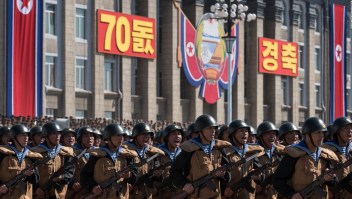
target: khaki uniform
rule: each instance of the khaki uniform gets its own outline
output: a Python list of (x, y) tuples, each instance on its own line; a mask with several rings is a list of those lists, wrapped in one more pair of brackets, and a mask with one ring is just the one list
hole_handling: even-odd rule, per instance
[[(339, 163), (343, 163), (348, 160), (347, 159), (344, 154), (343, 154), (334, 146), (327, 144), (323, 144), (322, 147), (330, 150), (334, 152), (336, 155), (338, 159)], [(351, 172), (352, 172), (351, 166), (337, 170), (336, 175), (338, 180), (342, 180), (344, 178)], [(334, 195), (335, 198), (344, 199), (352, 199), (352, 194), (347, 191), (343, 189), (342, 190)], [(351, 153), (352, 151), (352, 149), (350, 149), (349, 153)]]
[[(291, 183), (294, 190), (298, 192), (302, 190), (312, 182), (317, 179), (318, 176), (322, 174), (322, 172), (326, 170), (327, 166), (327, 160), (337, 162), (338, 160), (337, 156), (331, 151), (326, 149), (322, 148), (321, 155), (319, 159), (317, 165), (312, 158), (308, 156), (305, 152), (297, 148), (289, 147), (286, 151), (291, 157), (299, 158), (296, 164), (295, 171), (292, 177)], [(313, 194), (308, 198), (313, 199), (317, 199), (319, 198)], [(327, 193), (327, 186), (324, 186), (324, 189)]]
[[(40, 176), (39, 187), (45, 187), (46, 184), (47, 186), (48, 181), (52, 175), (53, 174), (62, 167), (67, 159), (68, 158), (73, 158), (74, 156), (73, 148), (69, 147), (62, 146), (60, 151), (54, 158), (50, 160), (45, 164), (38, 166)], [(51, 188), (48, 190), (42, 190), (44, 191), (48, 191), (49, 198), (50, 197), (54, 197), (60, 199), (64, 199), (66, 194), (68, 185), (60, 183), (61, 188)], [(41, 154), (45, 157), (48, 155), (48, 152), (43, 148), (39, 146), (35, 147), (32, 148), (32, 150)], [(72, 174), (68, 174), (72, 179), (73, 172)], [(67, 173), (68, 171), (64, 172)], [(74, 173), (74, 168), (73, 171)]]
[[(272, 163), (278, 160), (280, 160), (285, 153), (284, 151), (285, 147), (284, 145), (278, 144), (275, 148), (273, 152), (271, 162), (268, 156), (266, 154), (259, 157), (259, 163), (262, 165), (269, 163)], [(263, 190), (259, 193), (256, 193), (255, 199), (276, 199), (278, 198), (278, 194), (274, 187), (270, 184)], [(274, 167), (271, 167), (265, 170), (262, 175), (263, 179), (265, 179), (270, 176), (274, 173), (277, 167), (278, 166)]]
[[(5, 183), (17, 175), (23, 170), (33, 163), (29, 158), (34, 159), (39, 159), (44, 157), (40, 154), (35, 152), (29, 151), (27, 155), (21, 163), (20, 165), (14, 151), (9, 147), (5, 145), (0, 146), (0, 153), (5, 155), (5, 156), (0, 163), (0, 185)], [(19, 183), (9, 190), (10, 191), (0, 197), (2, 199), (32, 199), (32, 184), (26, 181), (20, 181)]]
[[(215, 140), (215, 144), (209, 156), (196, 144), (192, 140), (188, 140), (182, 144), (180, 148), (183, 150), (176, 160), (172, 166), (171, 175), (173, 182), (176, 186), (184, 186), (187, 182), (191, 183), (208, 174), (215, 169), (221, 166), (222, 156), (221, 150), (232, 145), (229, 142), (220, 140)], [(221, 195), (220, 182), (218, 178), (214, 178), (210, 181), (216, 186), (216, 191), (214, 192), (206, 186), (199, 187), (198, 194), (198, 198), (201, 199), (205, 198), (210, 199), (220, 199)], [(196, 193), (194, 193), (188, 197), (194, 199), (196, 198)], [(183, 176), (187, 176), (185, 180)]]
[[(147, 185), (146, 187), (145, 183), (137, 187), (134, 187), (130, 195), (130, 199), (145, 199), (143, 198), (152, 199), (153, 189), (150, 189)], [(163, 151), (158, 148), (154, 147), (155, 146), (148, 145), (147, 147), (143, 158), (147, 158), (155, 154), (165, 155)], [(137, 178), (140, 176), (149, 172), (149, 170), (154, 168), (154, 161), (149, 162), (149, 163), (137, 168)], [(125, 148), (129, 150), (135, 151), (137, 154), (137, 149), (135, 145), (134, 145), (129, 142), (125, 142), (123, 146)], [(138, 154), (138, 156), (131, 159), (132, 162), (137, 163), (141, 162), (141, 159)]]
[[(231, 170), (231, 180), (229, 184), (235, 183), (239, 182), (242, 178), (246, 177), (249, 171), (253, 170), (253, 160), (250, 161), (243, 164), (238, 167), (233, 167)], [(249, 147), (243, 157), (244, 158), (247, 158), (256, 153), (258, 153), (257, 157), (262, 155), (264, 154), (263, 150), (264, 150), (261, 146), (257, 145), (246, 145)], [(250, 199), (254, 199), (255, 197), (255, 192), (250, 192), (244, 187), (234, 194), (232, 198)], [(232, 162), (236, 162), (241, 161), (242, 157), (231, 147), (224, 149), (226, 155), (230, 160)], [(251, 181), (250, 186), (254, 191), (256, 186), (255, 181)]]

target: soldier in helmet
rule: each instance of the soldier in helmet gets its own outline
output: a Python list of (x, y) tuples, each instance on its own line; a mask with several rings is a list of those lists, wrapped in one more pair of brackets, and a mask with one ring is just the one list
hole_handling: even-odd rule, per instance
[[(306, 198), (310, 199), (317, 198), (328, 198), (326, 194), (326, 197), (317, 195), (316, 189), (308, 196), (302, 196), (299, 192), (301, 191), (316, 179), (320, 175), (325, 172), (331, 163), (339, 161), (334, 152), (324, 148), (320, 147), (322, 145), (324, 137), (324, 133), (327, 129), (324, 123), (321, 119), (312, 116), (305, 121), (302, 128), (303, 140), (297, 144), (285, 147), (286, 154), (280, 163), (272, 179), (273, 184), (278, 192), (285, 197), (295, 199), (301, 199)], [(323, 175), (324, 181), (330, 181), (335, 175), (330, 173)], [(326, 183), (324, 183), (318, 187), (327, 191)]]
[(103, 136), (100, 130), (96, 129), (94, 131), (94, 142), (93, 146), (96, 147), (100, 147), (102, 143), (103, 139)]
[(283, 124), (282, 124), (279, 129), (279, 138), (282, 142), (283, 145), (286, 146), (298, 143), (300, 138), (300, 132), (298, 128), (292, 123), (291, 122), (287, 122)]
[(249, 126), (250, 127), (249, 134), (247, 142), (249, 144), (256, 144), (257, 142), (257, 137), (256, 139), (257, 133), (257, 132), (255, 128), (249, 125)]
[(88, 149), (87, 150), (82, 157), (80, 157), (75, 165), (75, 171), (74, 176), (71, 182), (69, 183), (66, 198), (81, 198), (82, 192), (80, 192), (82, 188), (80, 182), (80, 174), (82, 169), (88, 161), (90, 157), (90, 154), (88, 150), (93, 149), (94, 149), (94, 132), (92, 128), (86, 126), (84, 127), (79, 128), (77, 135), (77, 143), (73, 146), (74, 150), (74, 152), (76, 155), (81, 153), (84, 149)]
[(124, 141), (127, 142), (132, 140), (132, 132), (129, 128), (125, 128), (125, 130)]
[(217, 138), (221, 140), (228, 141), (229, 141), (228, 136), (228, 127), (230, 126), (226, 125), (222, 125), (219, 129), (218, 131)]
[[(248, 145), (247, 143), (248, 135), (249, 137), (250, 126), (245, 123), (244, 121), (240, 120), (236, 120), (231, 122), (228, 129), (228, 138), (231, 142), (232, 146), (225, 149), (225, 153), (231, 162), (237, 162), (244, 158), (246, 158), (258, 152), (258, 156), (263, 155), (264, 150), (261, 146), (257, 145)], [(228, 197), (234, 198), (249, 199), (254, 199), (255, 195), (255, 182), (252, 180), (250, 184), (241, 189), (235, 193), (228, 187), (225, 190), (224, 195)], [(238, 167), (233, 167), (231, 170), (231, 180), (230, 184), (235, 183), (239, 181), (247, 175), (249, 171), (251, 171), (253, 167), (253, 161), (251, 161)]]
[(35, 159), (39, 159), (44, 157), (38, 153), (33, 152), (29, 150), (26, 146), (28, 142), (28, 137), (29, 131), (24, 125), (18, 124), (11, 127), (10, 132), (10, 139), (12, 139), (12, 144), (0, 146), (0, 198), (4, 199), (11, 198), (32, 198), (32, 184), (38, 183), (39, 177), (38, 171), (36, 168), (27, 170), (24, 173), (26, 177), (13, 187), (8, 187), (4, 184), (12, 178), (19, 174), (21, 171), (30, 166)]
[[(345, 117), (341, 117), (336, 119), (333, 123), (331, 127), (331, 133), (332, 141), (324, 142), (326, 143), (321, 146), (334, 152), (339, 159), (339, 163), (343, 163), (351, 158), (352, 148), (352, 143), (351, 145), (352, 137), (352, 122), (349, 118)], [(335, 198), (347, 199), (352, 198), (352, 187), (349, 182), (350, 182), (352, 176), (351, 171), (351, 167), (346, 167), (337, 171), (336, 175), (341, 184), (342, 189), (338, 192), (333, 194)]]
[(10, 131), (9, 127), (5, 126), (4, 126), (0, 128), (0, 145), (7, 145), (10, 141)]
[[(163, 133), (163, 144), (159, 146), (160, 149), (164, 151), (165, 155), (160, 158), (160, 162), (162, 166), (163, 165), (169, 162), (173, 162), (180, 153), (181, 152), (180, 145), (184, 136), (184, 134), (183, 129), (179, 126), (174, 124), (170, 124), (162, 131)], [(167, 190), (159, 190), (159, 198), (171, 198), (171, 190), (165, 189)], [(167, 179), (170, 175), (170, 170), (171, 166), (165, 168), (163, 174), (163, 183), (169, 183), (164, 181)]]
[(187, 140), (195, 138), (199, 136), (198, 132), (195, 131), (194, 126), (195, 124), (193, 123), (189, 125), (185, 134), (185, 136)]
[(173, 163), (171, 169), (171, 177), (175, 186), (180, 188), (187, 193), (192, 199), (197, 197), (202, 198), (221, 198), (220, 180), (225, 176), (226, 172), (224, 171), (219, 171), (214, 174), (218, 177), (211, 180), (216, 189), (216, 191), (211, 190), (208, 186), (202, 187), (195, 194), (195, 187), (193, 187), (192, 182), (206, 175), (213, 170), (219, 167), (224, 163), (227, 162), (223, 157), (221, 150), (232, 145), (228, 142), (215, 139), (215, 133), (218, 127), (216, 120), (211, 115), (201, 115), (196, 120), (194, 126), (194, 131), (200, 134), (199, 136), (183, 143), (180, 147), (182, 150), (180, 154)]
[[(282, 158), (282, 156), (284, 153), (284, 146), (276, 143), (277, 137), (279, 132), (276, 126), (272, 122), (268, 121), (263, 121), (257, 128), (257, 134), (258, 144), (264, 148), (265, 155), (259, 157), (259, 163), (262, 165), (274, 162)], [(262, 188), (259, 184), (256, 188), (256, 198), (261, 199), (277, 199), (277, 193), (273, 186), (270, 183), (266, 188)], [(263, 172), (262, 176), (262, 180), (264, 180), (272, 175), (277, 167), (271, 167)], [(260, 180), (256, 182), (261, 185), (262, 181)]]
[(31, 142), (28, 146), (30, 147), (34, 147), (44, 142), (44, 139), (42, 133), (42, 127), (40, 126), (35, 126), (30, 129), (30, 135), (29, 137)]
[[(129, 162), (135, 162), (137, 163), (144, 159), (148, 158), (152, 155), (157, 154), (164, 155), (163, 151), (149, 144), (153, 131), (150, 126), (144, 123), (138, 123), (133, 127), (132, 134), (133, 140), (124, 143), (125, 146), (130, 150), (137, 152), (138, 157), (132, 159), (128, 159)], [(146, 183), (149, 185), (153, 183), (150, 182), (144, 182), (139, 187), (134, 187), (131, 193), (130, 198), (145, 198), (152, 199), (152, 191), (153, 187), (147, 186), (146, 187)], [(137, 169), (138, 177), (149, 172), (149, 170), (155, 167), (155, 161), (140, 167)], [(162, 175), (161, 171), (155, 171), (152, 175), (159, 177)]]
[(100, 186), (100, 184), (107, 181), (111, 178), (115, 176), (117, 172), (127, 167), (127, 162), (126, 158), (134, 158), (138, 156), (136, 152), (122, 147), (125, 132), (121, 126), (117, 124), (113, 123), (106, 126), (104, 130), (104, 139), (107, 140), (107, 144), (105, 146), (91, 150), (91, 156), (89, 160), (82, 170), (80, 180), (83, 187), (88, 190), (93, 197), (91, 198), (114, 198), (129, 199), (129, 188), (128, 183), (131, 178), (132, 172), (128, 171), (124, 172), (118, 174), (119, 179), (114, 183), (104, 190)]
[(71, 128), (64, 128), (62, 131), (60, 139), (60, 143), (64, 146), (69, 147), (73, 147), (75, 145), (76, 141), (76, 132)]
[(65, 162), (69, 161), (73, 158), (74, 154), (72, 147), (66, 147), (59, 144), (62, 129), (57, 123), (49, 122), (44, 124), (42, 130), (45, 141), (37, 146), (32, 148), (33, 151), (41, 154), (45, 157), (49, 155), (51, 159), (45, 164), (38, 166), (40, 176), (40, 180), (36, 187), (35, 192), (38, 198), (55, 198), (64, 199), (67, 191), (67, 187), (68, 183), (72, 180), (74, 172), (74, 165), (66, 165), (63, 174), (59, 176), (52, 179), (52, 183), (49, 183), (49, 180), (53, 174), (63, 166)]

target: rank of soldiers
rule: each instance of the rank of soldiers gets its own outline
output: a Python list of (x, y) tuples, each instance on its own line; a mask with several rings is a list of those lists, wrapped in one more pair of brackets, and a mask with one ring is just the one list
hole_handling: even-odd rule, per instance
[(161, 198), (182, 199), (186, 198), (213, 199), (227, 198), (250, 199), (274, 199), (278, 198), (307, 199), (327, 199), (331, 198), (352, 199), (351, 149), (352, 133), (352, 121), (346, 117), (337, 118), (328, 128), (320, 118), (312, 117), (307, 119), (300, 130), (293, 124), (289, 122), (282, 124), (278, 129), (272, 122), (264, 121), (255, 129), (244, 121), (236, 120), (220, 127), (211, 115), (201, 115), (184, 131), (179, 125), (171, 124), (156, 134), (150, 126), (144, 123), (138, 123), (133, 127), (132, 132), (117, 124), (109, 124), (101, 131), (85, 126), (78, 129), (65, 128), (61, 129), (59, 125), (51, 122), (29, 129), (21, 124), (0, 128), (0, 198), (27, 199), (34, 198), (43, 199), (60, 198), (76, 199), (121, 198), (142, 199)]

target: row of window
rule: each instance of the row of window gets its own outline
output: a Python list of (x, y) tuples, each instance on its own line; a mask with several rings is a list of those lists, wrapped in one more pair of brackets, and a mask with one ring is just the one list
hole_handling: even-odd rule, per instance
[[(76, 109), (75, 112), (75, 118), (78, 119), (82, 119), (86, 118), (87, 114), (86, 116), (86, 111), (84, 110)], [(58, 115), (57, 112), (59, 110), (51, 108), (46, 108), (46, 115), (50, 117), (54, 117)], [(115, 118), (115, 112), (107, 111), (105, 111), (104, 114), (104, 118), (108, 119), (112, 119)]]
[[(57, 16), (56, 18), (57, 8), (57, 4), (47, 3), (45, 5), (45, 32), (47, 35), (51, 35), (56, 36), (57, 34), (57, 28), (56, 24)], [(75, 16), (75, 33), (76, 38), (85, 40), (86, 38), (86, 23), (87, 11), (85, 7), (83, 6), (78, 6), (80, 7), (76, 7)]]

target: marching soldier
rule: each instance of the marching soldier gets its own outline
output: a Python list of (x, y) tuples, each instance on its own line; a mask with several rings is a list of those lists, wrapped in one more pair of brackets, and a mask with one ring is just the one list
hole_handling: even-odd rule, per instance
[(100, 130), (99, 129), (95, 129), (94, 132), (94, 142), (93, 146), (96, 147), (100, 147), (103, 141), (103, 136)]
[[(314, 189), (313, 193), (309, 195), (301, 195), (300, 192), (304, 190), (308, 186), (320, 175), (326, 171), (330, 164), (338, 161), (337, 156), (330, 150), (320, 147), (322, 145), (324, 137), (324, 133), (327, 129), (324, 123), (320, 118), (312, 117), (305, 121), (302, 128), (303, 140), (297, 144), (285, 147), (286, 154), (280, 163), (272, 179), (274, 185), (278, 192), (283, 196), (294, 199), (301, 199), (305, 198), (309, 199), (328, 198), (326, 192), (324, 196), (318, 195), (318, 189)], [(334, 176), (334, 174), (329, 173), (323, 175), (324, 181), (330, 181)], [(327, 186), (324, 184), (316, 188), (324, 189), (327, 193)]]
[(29, 150), (26, 146), (28, 142), (28, 137), (29, 131), (24, 125), (18, 124), (11, 127), (10, 133), (10, 137), (13, 142), (11, 144), (0, 146), (0, 198), (5, 199), (32, 199), (32, 184), (38, 183), (39, 177), (38, 171), (35, 168), (26, 170), (24, 173), (25, 177), (24, 180), (19, 180), (19, 182), (12, 187), (8, 187), (4, 184), (14, 177), (18, 175), (22, 171), (31, 165), (33, 159), (39, 159), (44, 157), (38, 153), (33, 152)]
[[(144, 123), (138, 123), (133, 127), (132, 133), (133, 141), (125, 142), (124, 145), (128, 149), (136, 152), (139, 156), (132, 159), (128, 157), (128, 161), (131, 162), (137, 163), (155, 154), (165, 155), (163, 151), (149, 144), (153, 131), (150, 126)], [(140, 185), (134, 187), (130, 195), (130, 199), (137, 199), (144, 198), (151, 199), (153, 190), (153, 182), (149, 181), (144, 182), (138, 184)], [(158, 166), (155, 161), (150, 163), (146, 164), (141, 167), (137, 168), (137, 172), (138, 174), (137, 178), (142, 175), (147, 173), (156, 166)], [(160, 177), (162, 173), (161, 171), (156, 171), (152, 174), (156, 177)]]
[(228, 127), (230, 126), (226, 125), (222, 125), (219, 129), (218, 131), (217, 138), (221, 140), (228, 141), (229, 141), (228, 136)]
[[(331, 137), (334, 139), (331, 141), (329, 141), (322, 145), (323, 148), (326, 148), (334, 152), (338, 158), (340, 163), (344, 163), (346, 161), (351, 158), (352, 146), (351, 142), (352, 138), (352, 122), (349, 118), (345, 117), (340, 117), (335, 120), (332, 125), (332, 132)], [(352, 187), (349, 183), (351, 179), (350, 180), (351, 167), (345, 167), (345, 168), (338, 170), (336, 174), (337, 178), (340, 182), (340, 186), (341, 190), (337, 190), (334, 194), (334, 198), (348, 199), (352, 198), (352, 193), (349, 191), (352, 191)]]
[[(134, 158), (138, 156), (136, 152), (122, 147), (124, 136), (124, 130), (119, 124), (108, 124), (104, 130), (104, 139), (108, 140), (105, 146), (91, 150), (89, 160), (82, 170), (80, 180), (82, 187), (87, 190), (92, 194), (86, 198), (114, 198), (129, 199), (129, 188), (128, 183), (131, 178), (132, 172), (128, 171), (120, 172), (122, 169), (126, 168), (128, 164), (126, 158)], [(107, 188), (103, 189), (100, 184), (107, 182), (117, 175), (117, 179), (112, 182)]]
[(279, 138), (282, 142), (283, 145), (286, 146), (298, 143), (300, 138), (300, 132), (298, 128), (292, 123), (291, 122), (287, 122), (283, 124), (282, 124), (279, 129)]
[[(251, 127), (241, 120), (237, 120), (230, 123), (228, 131), (228, 138), (232, 144), (232, 146), (225, 149), (225, 153), (231, 162), (237, 162), (244, 158), (246, 158), (257, 153), (262, 153), (257, 155), (258, 156), (263, 155), (264, 149), (258, 145), (248, 145), (247, 142), (248, 137), (250, 128)], [(252, 179), (251, 182), (247, 184), (241, 189), (234, 193), (228, 186), (225, 190), (224, 194), (226, 197), (246, 199), (255, 199), (255, 183)], [(238, 182), (248, 174), (248, 172), (252, 170), (253, 166), (253, 161), (245, 163), (238, 167), (233, 167), (231, 170), (231, 179), (230, 184)]]
[[(258, 126), (257, 131), (258, 144), (264, 148), (265, 155), (259, 157), (259, 164), (264, 165), (264, 164), (273, 163), (280, 160), (280, 159), (284, 153), (284, 146), (279, 144), (275, 145), (279, 132), (275, 125), (268, 121), (264, 121)], [(271, 167), (264, 171), (261, 180), (257, 181), (258, 185), (256, 191), (256, 199), (277, 199), (277, 193), (274, 187), (270, 184), (263, 189), (260, 185), (264, 180), (272, 175), (277, 167)]]
[(257, 140), (256, 135), (257, 137), (257, 132), (255, 128), (249, 125), (250, 130), (249, 131), (249, 135), (247, 141), (248, 144), (256, 144), (257, 142)]
[(44, 125), (42, 129), (45, 140), (43, 143), (31, 149), (41, 154), (45, 157), (50, 155), (51, 159), (46, 164), (38, 166), (40, 176), (40, 180), (36, 187), (35, 193), (39, 199), (45, 198), (49, 198), (64, 199), (67, 191), (67, 185), (72, 179), (74, 172), (74, 165), (65, 165), (66, 168), (64, 168), (62, 173), (57, 177), (52, 178), (53, 175), (57, 175), (57, 171), (63, 167), (65, 163), (69, 161), (73, 158), (74, 154), (73, 149), (70, 147), (61, 146), (59, 143), (60, 139), (61, 128), (56, 124), (52, 122), (49, 122)]
[[(89, 151), (86, 151), (83, 156), (79, 158), (75, 165), (75, 171), (74, 176), (71, 182), (69, 183), (66, 198), (70, 199), (73, 198), (78, 198), (76, 199), (83, 197), (81, 196), (82, 192), (80, 191), (82, 188), (80, 182), (80, 174), (82, 169), (88, 161), (90, 157), (90, 155)], [(75, 155), (79, 154), (85, 149), (89, 150), (94, 148), (93, 143), (94, 145), (94, 132), (92, 128), (88, 127), (80, 127), (77, 133), (77, 143), (73, 146)], [(74, 132), (73, 130), (70, 132)]]
[(4, 126), (0, 128), (0, 145), (5, 145), (9, 144), (10, 140), (10, 131), (9, 127), (5, 126)]
[(40, 126), (35, 126), (30, 129), (30, 139), (31, 143), (27, 146), (31, 147), (29, 148), (37, 146), (43, 142), (44, 141), (42, 133), (42, 127)]
[[(165, 155), (160, 158), (160, 162), (162, 166), (168, 163), (172, 163), (180, 153), (181, 152), (180, 145), (184, 136), (184, 132), (180, 126), (174, 124), (170, 124), (164, 129), (163, 133), (163, 140), (164, 144), (162, 144), (159, 148), (164, 151)], [(159, 198), (171, 198), (171, 192), (172, 190), (166, 188), (170, 186), (171, 186), (171, 182), (169, 176), (170, 178), (170, 171), (171, 165), (165, 168), (164, 169), (163, 176), (162, 180), (163, 180), (162, 184), (166, 183), (165, 188), (166, 189), (160, 190), (159, 191)]]
[(221, 150), (232, 145), (228, 142), (215, 139), (215, 132), (218, 127), (217, 123), (213, 117), (209, 115), (201, 115), (196, 120), (194, 126), (194, 131), (200, 134), (199, 136), (185, 142), (180, 146), (182, 150), (180, 154), (173, 163), (171, 169), (171, 177), (175, 186), (179, 187), (189, 195), (191, 199), (197, 198), (221, 198), (220, 179), (226, 175), (225, 171), (214, 172), (217, 177), (211, 180), (213, 187), (217, 190), (213, 191), (207, 186), (202, 186), (196, 189), (191, 183), (206, 175), (226, 162), (223, 158)]
[(64, 128), (61, 133), (60, 141), (61, 145), (68, 147), (72, 147), (71, 148), (75, 145), (77, 136), (75, 131), (71, 128)]

